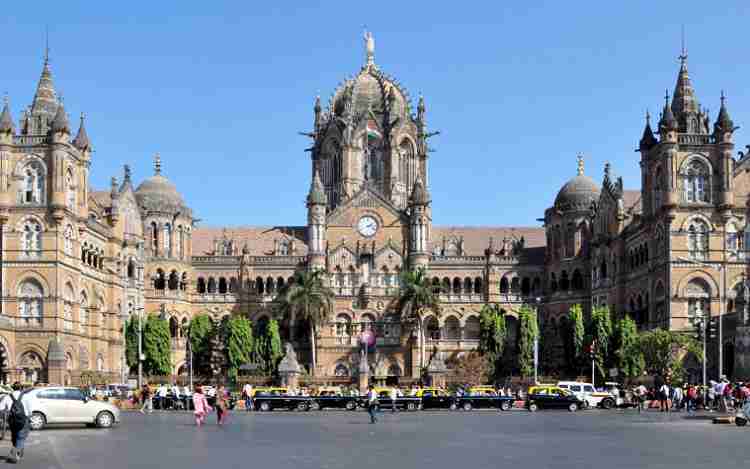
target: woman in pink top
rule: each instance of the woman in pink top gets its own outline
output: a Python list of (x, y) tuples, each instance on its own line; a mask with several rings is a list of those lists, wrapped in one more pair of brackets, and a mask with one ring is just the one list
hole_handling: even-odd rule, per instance
[(208, 413), (212, 410), (208, 403), (206, 398), (202, 391), (202, 387), (197, 386), (193, 395), (194, 413), (195, 417), (196, 425), (199, 426), (203, 423)]

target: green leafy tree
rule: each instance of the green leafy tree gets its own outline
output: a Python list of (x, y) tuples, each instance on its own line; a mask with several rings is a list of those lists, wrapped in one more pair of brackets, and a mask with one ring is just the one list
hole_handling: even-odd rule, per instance
[(296, 272), (292, 280), (284, 286), (278, 294), (277, 300), (283, 312), (290, 317), (306, 320), (310, 326), (311, 354), (312, 359), (311, 372), (315, 376), (316, 362), (316, 340), (318, 328), (329, 320), (334, 310), (334, 292), (325, 285), (324, 274), (322, 270)]
[(441, 309), (439, 297), (440, 288), (431, 284), (423, 267), (416, 270), (403, 271), (400, 277), (401, 286), (393, 308), (397, 313), (402, 321), (416, 326), (419, 332), (420, 368), (424, 369), (425, 365), (424, 351), (425, 347), (424, 328), (422, 322), (422, 315), (429, 310), (439, 317)]
[(152, 314), (145, 322), (143, 333), (143, 349), (145, 357), (144, 364), (144, 369), (147, 374), (156, 375), (166, 375), (171, 374), (172, 369), (171, 358), (171, 339), (168, 321)]
[(612, 323), (609, 308), (605, 307), (597, 307), (592, 310), (590, 326), (590, 343), (593, 349), (593, 357), (595, 364), (600, 376), (607, 377), (607, 368), (609, 364), (609, 358), (610, 344), (612, 333)]
[(534, 346), (539, 334), (536, 311), (527, 305), (523, 305), (519, 310), (519, 366), (520, 372), (523, 377), (528, 377), (533, 375), (534, 369)]
[(682, 379), (684, 371), (683, 364), (689, 353), (702, 360), (702, 351), (700, 346), (694, 338), (682, 333), (660, 329), (656, 329), (649, 331), (639, 334), (638, 346), (643, 356), (646, 369), (649, 373), (666, 378), (671, 376), (674, 384)]
[(268, 323), (267, 332), (267, 360), (271, 369), (275, 371), (284, 354), (279, 328), (277, 320), (273, 319)]
[(558, 356), (559, 332), (557, 328), (553, 326), (552, 321), (547, 321), (542, 325), (540, 343), (540, 366), (545, 374), (552, 374), (558, 370), (559, 368), (560, 357)]
[(618, 321), (615, 326), (615, 331), (613, 337), (613, 353), (614, 363), (618, 370), (620, 375), (626, 378), (634, 378), (641, 375), (645, 368), (644, 356), (639, 348), (639, 339), (636, 322), (631, 318), (626, 316)]
[(581, 367), (584, 360), (585, 328), (583, 310), (579, 304), (575, 304), (570, 308), (569, 313), (563, 324), (563, 344), (565, 352), (568, 370), (576, 374), (580, 373)]
[(192, 350), (194, 369), (200, 370), (204, 373), (210, 371), (210, 367), (212, 351), (212, 338), (216, 332), (214, 324), (211, 318), (206, 314), (200, 314), (193, 317), (189, 326), (189, 339)]
[(502, 313), (497, 305), (493, 305), (485, 304), (480, 311), (480, 335), (479, 352), (485, 356), (489, 367), (489, 378), (493, 381), (497, 382), (502, 375), (503, 369), (503, 355), (507, 332), (505, 317)]
[(254, 346), (254, 338), (251, 324), (249, 320), (240, 316), (230, 318), (227, 322), (225, 334), (227, 347), (226, 346), (227, 359), (230, 377), (236, 378), (239, 367), (246, 363), (250, 362)]
[(132, 316), (126, 321), (125, 332), (126, 358), (127, 366), (132, 370), (138, 366), (138, 319), (136, 316)]

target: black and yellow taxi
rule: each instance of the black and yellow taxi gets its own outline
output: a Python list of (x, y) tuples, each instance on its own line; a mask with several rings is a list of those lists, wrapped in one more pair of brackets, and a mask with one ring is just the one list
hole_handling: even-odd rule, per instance
[(308, 411), (311, 407), (311, 401), (309, 397), (293, 395), (287, 387), (258, 387), (253, 389), (253, 405), (255, 409), (266, 412), (278, 409)]
[(421, 399), (420, 408), (425, 410), (436, 409), (447, 409), (456, 410), (456, 398), (445, 390), (437, 387), (425, 387), (417, 390), (414, 396)]
[[(406, 396), (399, 388), (385, 387), (374, 387), (374, 391), (377, 393), (378, 399), (378, 406), (382, 409), (392, 410), (393, 408), (402, 410), (415, 411), (420, 408), (421, 398), (416, 396)], [(366, 401), (366, 396), (363, 400)], [(395, 400), (393, 397), (395, 393)]]
[(508, 411), (513, 407), (514, 399), (512, 396), (505, 396), (490, 385), (470, 387), (465, 393), (457, 398), (455, 403), (457, 408), (461, 408), (466, 411), (470, 411), (474, 409), (498, 409), (504, 411)]
[(316, 390), (310, 398), (310, 406), (311, 410), (318, 410), (327, 408), (338, 409), (344, 409), (352, 411), (357, 409), (358, 405), (359, 396), (352, 395), (346, 390), (338, 386), (322, 386)]
[(529, 388), (525, 406), (529, 411), (534, 412), (540, 409), (566, 409), (573, 413), (585, 406), (585, 402), (568, 390), (552, 385), (537, 385)]

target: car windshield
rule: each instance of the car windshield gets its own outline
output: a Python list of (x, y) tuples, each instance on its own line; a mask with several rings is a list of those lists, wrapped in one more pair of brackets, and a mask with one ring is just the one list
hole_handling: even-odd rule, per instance
[(570, 385), (570, 390), (574, 392), (581, 392), (582, 388), (580, 385), (572, 385), (571, 387)]
[(595, 392), (594, 387), (590, 385), (586, 385), (585, 387), (584, 385), (584, 391), (587, 392)]

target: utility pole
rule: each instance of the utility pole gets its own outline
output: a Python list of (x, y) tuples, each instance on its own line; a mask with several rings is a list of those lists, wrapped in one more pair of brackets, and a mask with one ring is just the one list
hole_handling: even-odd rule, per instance
[(143, 384), (143, 361), (144, 357), (143, 350), (143, 334), (142, 317), (143, 307), (136, 308), (136, 313), (138, 316), (138, 388), (140, 389)]

